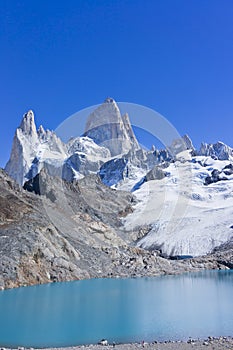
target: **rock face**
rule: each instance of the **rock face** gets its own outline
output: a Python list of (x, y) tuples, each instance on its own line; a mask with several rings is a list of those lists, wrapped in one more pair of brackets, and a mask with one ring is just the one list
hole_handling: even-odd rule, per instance
[(209, 156), (213, 158), (213, 159), (224, 160), (233, 160), (233, 149), (226, 145), (222, 142), (218, 141), (220, 142), (218, 142), (214, 144), (210, 144), (202, 143), (199, 151), (197, 154), (197, 155), (204, 156)]
[(18, 183), (22, 185), (24, 181), (25, 174), (29, 171), (31, 164), (31, 159), (33, 159), (35, 155), (35, 149), (38, 145), (38, 138), (34, 121), (34, 115), (32, 111), (27, 112), (23, 118), (19, 128), (17, 128), (14, 138), (13, 143), (10, 159), (6, 165), (6, 169), (7, 173), (15, 179)]
[(225, 173), (218, 170), (219, 169), (214, 169), (211, 173), (211, 175), (206, 177), (205, 180), (204, 185), (207, 185), (218, 182), (219, 181), (223, 181), (228, 180), (228, 177), (223, 174)]
[(190, 150), (194, 151), (194, 147), (191, 140), (188, 135), (184, 135), (183, 137), (173, 140), (172, 144), (168, 147), (169, 152), (173, 159), (177, 154), (178, 154), (186, 150)]
[[(0, 206), (1, 210), (0, 239), (0, 286), (4, 288), (38, 283), (94, 277), (106, 273), (109, 265), (107, 254), (102, 250), (118, 247), (123, 249), (126, 245), (125, 241), (117, 234), (116, 229), (120, 230), (120, 213), (129, 208), (133, 199), (132, 195), (122, 192), (117, 193), (107, 187), (103, 186), (98, 178), (94, 176), (79, 182), (69, 183), (50, 177), (45, 170), (32, 181), (24, 185), (27, 189), (38, 194), (26, 192), (17, 185), (1, 169), (0, 174)], [(106, 199), (103, 203), (102, 198)]]
[(44, 161), (49, 164), (55, 163), (67, 157), (66, 147), (58, 137), (54, 133), (48, 130), (46, 132), (41, 125), (37, 132), (33, 112), (30, 110), (25, 114), (19, 127), (16, 131), (15, 134), (10, 158), (5, 168), (6, 172), (21, 185), (30, 178), (36, 175), (40, 170)]
[(120, 157), (114, 158), (106, 162), (102, 165), (100, 169), (99, 174), (104, 184), (109, 186), (113, 186), (121, 188), (123, 185), (123, 189), (132, 190), (138, 182), (141, 182), (145, 175), (152, 170), (155, 166), (159, 164), (162, 166), (173, 159), (170, 154), (167, 150), (154, 150), (148, 151), (141, 149), (136, 150), (130, 150), (127, 154)]
[(68, 142), (67, 147), (70, 157), (65, 160), (63, 164), (62, 173), (62, 178), (71, 181), (74, 179), (78, 179), (91, 173), (97, 173), (104, 162), (111, 158), (110, 151), (106, 147), (102, 147), (96, 144), (93, 140), (88, 137), (79, 137), (72, 139)]
[(134, 149), (138, 149), (139, 145), (132, 129), (129, 119), (128, 115), (121, 116), (120, 111), (115, 101), (111, 98), (107, 98), (104, 103), (93, 112), (88, 118), (84, 135), (89, 137), (94, 140), (94, 142), (109, 149), (112, 156), (116, 156), (122, 154), (126, 154), (129, 150)]

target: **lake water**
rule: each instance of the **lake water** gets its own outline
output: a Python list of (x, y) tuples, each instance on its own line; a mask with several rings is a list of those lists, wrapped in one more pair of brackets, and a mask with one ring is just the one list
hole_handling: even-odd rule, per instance
[(104, 337), (110, 341), (121, 342), (164, 340), (173, 339), (203, 338), (208, 336), (233, 335), (233, 270), (226, 271), (208, 271), (177, 276), (167, 276), (151, 278), (125, 279), (99, 279), (51, 284), (38, 286), (19, 288), (0, 292), (0, 345), (9, 347), (24, 346), (32, 347), (61, 346), (96, 343)]

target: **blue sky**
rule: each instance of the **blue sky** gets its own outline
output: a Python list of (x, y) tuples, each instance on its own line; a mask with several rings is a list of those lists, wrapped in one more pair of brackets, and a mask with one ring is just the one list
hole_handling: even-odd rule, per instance
[(188, 133), (197, 147), (201, 141), (212, 142), (221, 140), (233, 147), (232, 131), (233, 103), (233, 0), (87, 0), (35, 1), (0, 0), (0, 110), (1, 120), (0, 137), (1, 141), (0, 166), (4, 166), (8, 158), (15, 129), (19, 124), (23, 114), (29, 109), (34, 109), (37, 124), (43, 124), (45, 128), (55, 129), (66, 118), (83, 108), (100, 103), (109, 95), (117, 101), (137, 103), (154, 109), (164, 116), (176, 127), (180, 134)]

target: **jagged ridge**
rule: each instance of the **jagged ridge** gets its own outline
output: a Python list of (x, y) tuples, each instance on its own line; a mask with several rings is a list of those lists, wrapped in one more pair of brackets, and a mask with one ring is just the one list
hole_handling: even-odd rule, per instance
[[(212, 145), (202, 144), (199, 151), (195, 150), (191, 140), (187, 135), (174, 141), (171, 146), (164, 150), (157, 150), (153, 147), (149, 152), (140, 148), (133, 131), (127, 114), (122, 116), (116, 103), (113, 99), (109, 98), (88, 117), (84, 135), (72, 139), (65, 145), (53, 132), (46, 130), (41, 126), (36, 130), (33, 111), (26, 113), (15, 135), (10, 159), (6, 166), (6, 171), (21, 185), (27, 182), (27, 189), (34, 186), (34, 179), (42, 169), (46, 169), (48, 174), (71, 182), (85, 177), (91, 174), (98, 174), (104, 184), (115, 188), (134, 192), (139, 201), (135, 208), (138, 216), (144, 220), (140, 225), (151, 224), (152, 230), (145, 230), (148, 234), (139, 241), (138, 245), (148, 249), (160, 249), (169, 255), (176, 255), (189, 254), (194, 255), (205, 254), (226, 241), (231, 237), (230, 222), (224, 219), (225, 216), (229, 217), (229, 205), (232, 195), (232, 183), (233, 177), (232, 170), (233, 150), (221, 142)], [(182, 225), (183, 211), (193, 207), (183, 204), (177, 209), (179, 216), (173, 223), (173, 236), (167, 237), (167, 233), (172, 231), (165, 219), (158, 222), (156, 211), (160, 211), (163, 206), (169, 208), (177, 196), (183, 199), (185, 203), (189, 200), (194, 201), (199, 210), (195, 215), (203, 216), (202, 203), (212, 211), (219, 210), (217, 202), (216, 194), (221, 194), (221, 203), (223, 210), (217, 229), (214, 222), (209, 223), (208, 239), (201, 246), (197, 239), (199, 232), (203, 229), (201, 225), (195, 224), (198, 228), (197, 233), (193, 234), (192, 221), (189, 220), (184, 229)], [(137, 226), (137, 220), (134, 213), (128, 215), (125, 226), (136, 231), (141, 230)], [(147, 217), (143, 206), (151, 200), (154, 207), (151, 211), (152, 216)], [(168, 188), (170, 192), (166, 202), (161, 194), (163, 188), (164, 194)], [(50, 200), (55, 201), (54, 196), (50, 192)], [(31, 179), (33, 184), (28, 183)]]

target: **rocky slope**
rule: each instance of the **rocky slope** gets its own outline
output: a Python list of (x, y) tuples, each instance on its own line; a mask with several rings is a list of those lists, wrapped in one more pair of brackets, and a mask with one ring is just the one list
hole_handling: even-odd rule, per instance
[(78, 181), (68, 182), (49, 176), (45, 170), (24, 186), (27, 191), (19, 187), (5, 172), (0, 170), (0, 289), (48, 282), (72, 280), (95, 277), (138, 276), (151, 276), (168, 273), (168, 274), (179, 273), (186, 271), (195, 271), (205, 268), (223, 268), (232, 267), (233, 257), (233, 247), (226, 245), (209, 256), (181, 261), (169, 260), (161, 257), (158, 251), (149, 251), (135, 247), (134, 241), (143, 231), (125, 231), (121, 219), (132, 212), (132, 205), (136, 203), (134, 196), (127, 192), (114, 190), (102, 184), (98, 176), (92, 175)]
[[(62, 280), (66, 280), (93, 277), (111, 272), (111, 265), (105, 249), (125, 248), (127, 243), (117, 234), (115, 228), (120, 225), (119, 217), (129, 210), (133, 198), (130, 194), (121, 192), (117, 193), (101, 184), (98, 178), (94, 176), (89, 179), (89, 193), (86, 189), (84, 181), (70, 183), (57, 181), (49, 176), (44, 170), (40, 176), (40, 180), (36, 177), (33, 186), (38, 179), (40, 183), (40, 196), (23, 190), (19, 187), (1, 169), (0, 176), (0, 200), (1, 214), (0, 237), (0, 287), (12, 287), (20, 285)], [(101, 210), (105, 209), (104, 220), (100, 220), (103, 212), (98, 210), (102, 206)], [(64, 194), (61, 190), (61, 185), (66, 192), (65, 196), (66, 204), (64, 206)], [(104, 204), (101, 197), (107, 198)], [(96, 195), (92, 195), (93, 189)], [(83, 193), (85, 187), (85, 197)]]

